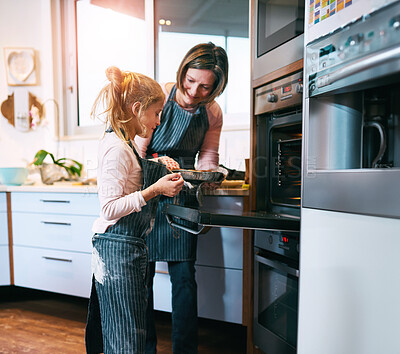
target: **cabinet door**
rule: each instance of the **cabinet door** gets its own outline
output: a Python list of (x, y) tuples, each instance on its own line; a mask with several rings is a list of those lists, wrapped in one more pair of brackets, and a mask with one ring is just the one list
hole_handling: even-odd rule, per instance
[(7, 214), (6, 193), (0, 193), (0, 245), (8, 245), (8, 227)]
[(172, 312), (171, 295), (171, 286), (170, 277), (168, 273), (168, 266), (167, 262), (156, 262), (156, 273), (154, 279), (153, 287), (154, 301), (154, 309), (167, 312)]
[(9, 247), (5, 245), (0, 246), (0, 286), (5, 285), (10, 285), (10, 277), (9, 258)]
[(96, 217), (88, 216), (67, 215), (53, 214), (41, 214), (18, 212), (14, 212), (12, 220), (13, 228), (13, 241), (14, 245), (32, 246), (37, 247), (58, 249), (68, 251), (74, 251), (91, 253), (92, 248), (91, 243), (91, 239), (93, 234), (91, 230), (94, 221)]
[[(219, 267), (237, 269), (243, 269), (243, 230), (235, 228), (211, 228), (207, 233), (198, 235), (197, 256), (196, 264), (206, 266)], [(205, 196), (203, 206), (205, 210), (219, 209), (238, 211), (243, 211), (243, 197), (237, 196)]]
[(54, 193), (32, 192), (11, 192), (11, 206), (13, 212), (20, 211), (24, 212), (43, 213), (67, 214), (74, 215), (86, 215), (99, 216), (99, 208), (100, 210), (97, 194), (89, 193)]
[(91, 254), (72, 252), (65, 252), (47, 249), (43, 249), (27, 247), (14, 246), (14, 275), (15, 285), (58, 293), (89, 298), (91, 285)]
[(6, 197), (6, 193), (4, 192), (0, 192), (0, 212), (6, 212), (7, 210)]
[(240, 270), (217, 268), (210, 267), (196, 266), (196, 278), (198, 286), (198, 316), (201, 317), (228, 322), (242, 324), (242, 280), (243, 272)]
[(238, 269), (243, 269), (243, 229), (227, 228), (211, 228), (207, 233), (198, 236), (197, 253), (197, 259), (196, 264), (198, 265)]
[(7, 213), (5, 212), (1, 212), (0, 210), (0, 245), (8, 245), (8, 228)]

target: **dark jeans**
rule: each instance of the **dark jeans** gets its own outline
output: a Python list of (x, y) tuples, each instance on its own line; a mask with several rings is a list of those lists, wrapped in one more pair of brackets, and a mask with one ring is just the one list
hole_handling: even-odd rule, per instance
[[(194, 261), (187, 261), (183, 262), (168, 262), (168, 267), (172, 289), (172, 342), (174, 354), (193, 353), (197, 353), (198, 339), (197, 302), (197, 285), (195, 279), (195, 272)], [(149, 262), (148, 294), (147, 321), (146, 354), (155, 354), (157, 341), (154, 317), (153, 284), (153, 280), (155, 272), (155, 262)]]

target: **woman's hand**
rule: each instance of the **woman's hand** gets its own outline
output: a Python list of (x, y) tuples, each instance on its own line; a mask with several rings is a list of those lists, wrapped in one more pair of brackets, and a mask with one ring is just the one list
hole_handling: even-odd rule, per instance
[(168, 174), (165, 176), (161, 178), (153, 185), (159, 193), (157, 194), (161, 194), (170, 197), (172, 197), (176, 195), (181, 191), (184, 184), (184, 181), (182, 177), (179, 173), (171, 173), (173, 174)]

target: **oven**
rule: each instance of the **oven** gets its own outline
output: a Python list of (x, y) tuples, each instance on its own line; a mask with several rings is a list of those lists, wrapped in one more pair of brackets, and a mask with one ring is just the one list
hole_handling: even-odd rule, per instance
[(257, 189), (251, 193), (255, 195), (254, 210), (237, 213), (229, 212), (219, 209), (208, 209), (192, 206), (166, 205), (163, 210), (170, 225), (199, 235), (209, 227), (235, 227), (254, 230), (254, 285), (253, 344), (269, 354), (295, 353), (297, 333), (297, 316), (299, 261), (302, 145), (302, 101), (303, 79), (302, 70), (257, 87), (254, 91), (255, 150), (252, 163), (252, 188)]
[(253, 171), (256, 193), (256, 205), (254, 210), (237, 213), (220, 209), (211, 209), (193, 204), (183, 206), (172, 204), (165, 205), (163, 210), (171, 227), (179, 228), (195, 234), (199, 234), (209, 227), (237, 227), (247, 229), (277, 231), (298, 231), (300, 227), (301, 161), (302, 131), (302, 72), (298, 72), (275, 81), (261, 86), (255, 90), (255, 103), (254, 108), (256, 124), (256, 152), (253, 158), (254, 171)]
[(254, 315), (253, 332), (254, 344), (267, 353), (284, 354), (296, 354), (298, 309), (299, 265), (299, 232), (278, 232), (256, 231), (255, 236), (254, 261)]
[(400, 106), (399, 102), (400, 92), (400, 1), (397, 1), (359, 18), (351, 23), (309, 43), (306, 47), (305, 78), (307, 88), (304, 107), (305, 112), (304, 121), (307, 138), (304, 142), (304, 185), (303, 207), (333, 211), (397, 218), (400, 216), (400, 190), (398, 186), (400, 175), (400, 127), (399, 122)]
[(304, 6), (304, 1), (300, 0), (252, 0), (252, 5), (253, 20), (252, 24), (254, 40), (253, 45), (253, 69), (252, 67), (253, 80), (263, 76), (278, 69), (293, 63), (303, 58)]

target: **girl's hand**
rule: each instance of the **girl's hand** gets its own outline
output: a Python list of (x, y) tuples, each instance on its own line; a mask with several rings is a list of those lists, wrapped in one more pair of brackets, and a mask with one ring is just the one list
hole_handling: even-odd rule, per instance
[(169, 197), (172, 197), (176, 195), (181, 191), (184, 184), (184, 181), (182, 177), (179, 173), (171, 173), (173, 174), (168, 174), (165, 176), (161, 178), (153, 185), (158, 193)]

